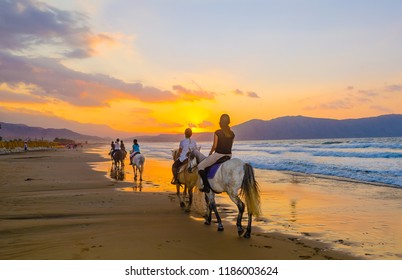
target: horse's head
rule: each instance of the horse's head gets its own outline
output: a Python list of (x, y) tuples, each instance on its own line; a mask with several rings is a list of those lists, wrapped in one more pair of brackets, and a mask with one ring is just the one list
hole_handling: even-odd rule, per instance
[(197, 149), (193, 150), (190, 150), (188, 154), (188, 172), (191, 173), (192, 173), (197, 166), (198, 164), (197, 156), (196, 155)]

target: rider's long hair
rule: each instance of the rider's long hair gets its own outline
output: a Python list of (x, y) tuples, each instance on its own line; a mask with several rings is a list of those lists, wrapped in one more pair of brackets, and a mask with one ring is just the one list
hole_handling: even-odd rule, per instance
[(230, 137), (234, 134), (233, 133), (229, 125), (230, 123), (230, 118), (228, 114), (222, 114), (220, 118), (219, 124), (223, 132), (226, 137)]

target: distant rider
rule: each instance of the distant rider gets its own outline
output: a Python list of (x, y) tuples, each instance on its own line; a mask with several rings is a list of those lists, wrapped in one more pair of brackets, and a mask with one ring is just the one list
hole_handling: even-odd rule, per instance
[(133, 140), (132, 151), (130, 155), (130, 165), (132, 165), (132, 160), (135, 156), (136, 154), (140, 154), (140, 145), (138, 143), (137, 139), (135, 139)]

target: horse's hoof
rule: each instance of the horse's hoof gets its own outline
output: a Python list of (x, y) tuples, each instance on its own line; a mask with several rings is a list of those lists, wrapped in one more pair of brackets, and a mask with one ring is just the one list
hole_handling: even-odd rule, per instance
[(247, 239), (249, 239), (251, 236), (252, 235), (248, 232), (246, 232), (243, 237)]
[(207, 225), (211, 225), (211, 222), (209, 221), (205, 221), (204, 224)]
[(187, 213), (191, 212), (190, 208), (186, 208), (185, 211)]
[(241, 230), (239, 230), (238, 233), (239, 237), (241, 237), (243, 235), (244, 231), (243, 229)]
[(180, 205), (181, 208), (184, 208), (185, 207), (185, 203), (183, 202), (181, 202)]
[(218, 226), (218, 231), (224, 231), (224, 227), (221, 225)]

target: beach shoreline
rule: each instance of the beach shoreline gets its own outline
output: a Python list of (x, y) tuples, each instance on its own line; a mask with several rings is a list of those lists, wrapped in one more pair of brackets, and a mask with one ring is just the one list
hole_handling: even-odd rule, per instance
[[(108, 160), (96, 154), (88, 153), (85, 149), (46, 151), (33, 153), (4, 155), (0, 156), (0, 166), (2, 171), (0, 175), (1, 210), (0, 219), (0, 259), (7, 260), (16, 259), (55, 260), (129, 260), (206, 260), (231, 259), (262, 260), (266, 259), (287, 260), (310, 259), (334, 259), (343, 260), (359, 258), (343, 252), (329, 249), (325, 244), (301, 238), (278, 234), (260, 233), (256, 226), (249, 241), (238, 237), (234, 225), (225, 224), (225, 232), (217, 232), (216, 225), (206, 226), (199, 220), (193, 218), (179, 207), (177, 198), (174, 192), (128, 192), (116, 191), (128, 187), (132, 187), (133, 183), (110, 180), (101, 172), (94, 171), (89, 164)], [(147, 178), (151, 179), (143, 184), (153, 183), (152, 176), (158, 177), (157, 171), (147, 170)]]

